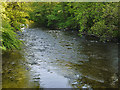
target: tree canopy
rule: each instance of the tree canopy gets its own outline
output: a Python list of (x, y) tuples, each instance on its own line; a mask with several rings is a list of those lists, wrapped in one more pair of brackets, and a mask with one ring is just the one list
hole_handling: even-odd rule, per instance
[(44, 25), (47, 27), (55, 29), (55, 28), (60, 29), (66, 29), (66, 28), (74, 30), (79, 30), (79, 35), (81, 35), (84, 33), (88, 35), (93, 35), (100, 38), (101, 41), (105, 41), (108, 40), (108, 41), (114, 38), (118, 38), (120, 35), (118, 28), (118, 7), (119, 3), (105, 2), (55, 2), (49, 2), (47, 3), (33, 3), (32, 5), (35, 10), (32, 12), (30, 12), (30, 19), (31, 19), (36, 22), (40, 25)]

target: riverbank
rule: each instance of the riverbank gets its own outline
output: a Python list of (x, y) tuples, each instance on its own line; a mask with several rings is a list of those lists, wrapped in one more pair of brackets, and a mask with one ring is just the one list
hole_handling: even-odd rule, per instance
[(118, 37), (109, 39), (104, 41), (100, 40), (100, 37), (97, 36), (93, 34), (89, 34), (85, 32), (81, 33), (81, 36), (79, 30), (80, 29), (73, 29), (75, 30), (67, 28), (62, 29), (58, 28), (55, 28), (51, 27), (53, 28), (49, 27), (45, 27), (44, 25), (44, 27), (34, 22), (33, 21), (30, 25), (29, 23), (29, 28), (37, 28), (35, 27), (41, 28), (41, 27), (46, 29), (53, 30), (59, 30), (70, 31), (74, 31), (78, 33), (77, 36), (78, 34), (80, 38), (83, 36), (87, 38), (85, 39), (97, 40), (98, 42), (109, 43), (113, 43), (111, 42), (119, 44), (120, 42), (120, 38)]

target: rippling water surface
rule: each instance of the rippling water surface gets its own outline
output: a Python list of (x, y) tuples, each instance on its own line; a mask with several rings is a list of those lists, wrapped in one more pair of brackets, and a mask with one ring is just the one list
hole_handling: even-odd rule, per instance
[(75, 31), (55, 30), (49, 30), (41, 28), (35, 28), (31, 29), (27, 29), (23, 30), (22, 38), (25, 42), (24, 51), (17, 51), (6, 53), (3, 56), (3, 87), (18, 87), (24, 88), (22, 87), (43, 88), (96, 88), (109, 87), (113, 88), (117, 87), (118, 79), (117, 75), (118, 69), (118, 45), (115, 43), (103, 43), (96, 41), (98, 40), (91, 39), (87, 39), (84, 37), (80, 38), (77, 34), (79, 34)]

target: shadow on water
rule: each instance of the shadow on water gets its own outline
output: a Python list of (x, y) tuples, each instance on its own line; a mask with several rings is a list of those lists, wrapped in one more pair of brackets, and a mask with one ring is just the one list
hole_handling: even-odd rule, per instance
[[(65, 47), (73, 46), (72, 47), (73, 51), (73, 53), (67, 52), (69, 51), (68, 49), (64, 58), (65, 59), (68, 53), (70, 54), (70, 58), (69, 58), (66, 63), (66, 60), (60, 61), (62, 60), (56, 60), (60, 62), (57, 64), (57, 68), (59, 64), (62, 69), (67, 69), (66, 72), (71, 70), (72, 69), (75, 75), (71, 76), (74, 77), (76, 74), (77, 80), (75, 77), (73, 81), (71, 81), (72, 79), (69, 80), (74, 83), (71, 84), (73, 85), (71, 86), (81, 88), (86, 87), (91, 88), (89, 87), (95, 88), (99, 88), (106, 87), (111, 88), (116, 87), (117, 89), (118, 85), (118, 45), (114, 43), (103, 43), (93, 40), (87, 40), (83, 38), (80, 40), (79, 38), (75, 38), (75, 41), (71, 39), (70, 37), (76, 37), (73, 34), (67, 32), (68, 35), (70, 39), (64, 37), (65, 39), (66, 41), (65, 42), (62, 43), (65, 49)], [(71, 41), (72, 45), (67, 43), (66, 42), (67, 41)], [(74, 46), (73, 43), (72, 41), (74, 41)], [(71, 48), (66, 48), (69, 49)], [(70, 78), (69, 75), (68, 77)], [(70, 51), (72, 52), (72, 50)], [(67, 67), (69, 68), (66, 68)]]
[(84, 37), (80, 38), (77, 34), (79, 33), (76, 31), (54, 30), (50, 30), (38, 28), (34, 28), (30, 29), (27, 29), (23, 30), (23, 34), (22, 38), (25, 42), (25, 46), (24, 48), (25, 52), (23, 56), (19, 51), (6, 53), (3, 57), (3, 81), (3, 87), (11, 87), (11, 85), (14, 87), (28, 87), (57, 88), (103, 88), (101, 87), (108, 88), (116, 88), (118, 85), (118, 75), (117, 77), (118, 69), (118, 45), (115, 43), (103, 43), (93, 39), (94, 40), (89, 40)]
[(2, 70), (3, 68), (2, 77), (2, 87), (5, 88), (28, 88), (37, 87), (37, 84), (36, 84), (32, 82), (31, 81), (29, 74), (27, 70), (27, 66), (24, 64), (26, 64), (25, 60), (23, 56), (23, 54), (21, 54), (21, 51), (9, 51), (5, 52), (2, 56)]

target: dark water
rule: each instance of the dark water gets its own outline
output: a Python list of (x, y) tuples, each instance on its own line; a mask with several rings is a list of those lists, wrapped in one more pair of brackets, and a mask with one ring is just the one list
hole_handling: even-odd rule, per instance
[(24, 88), (22, 87), (43, 88), (101, 88), (106, 87), (113, 88), (118, 87), (118, 79), (117, 75), (118, 69), (118, 45), (115, 43), (102, 43), (92, 39), (87, 39), (84, 37), (81, 38), (77, 35), (78, 33), (74, 31), (54, 30), (50, 30), (39, 28), (32, 28), (34, 29), (29, 29), (23, 30), (22, 40), (26, 41), (25, 42), (24, 51), (17, 51), (6, 53), (3, 56), (3, 87), (7, 88), (8, 87), (15, 87), (20, 88), (18, 87)]

